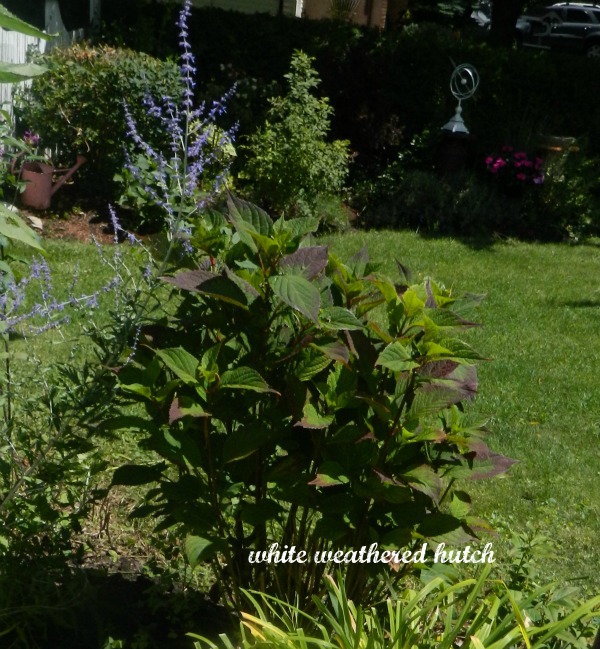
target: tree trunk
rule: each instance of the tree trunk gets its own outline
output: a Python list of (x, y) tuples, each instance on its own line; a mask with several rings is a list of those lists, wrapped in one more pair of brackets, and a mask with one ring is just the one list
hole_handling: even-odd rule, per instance
[(492, 4), (490, 42), (497, 45), (510, 45), (514, 42), (515, 34), (515, 25), (518, 17), (524, 8), (525, 2), (522, 0), (494, 0)]

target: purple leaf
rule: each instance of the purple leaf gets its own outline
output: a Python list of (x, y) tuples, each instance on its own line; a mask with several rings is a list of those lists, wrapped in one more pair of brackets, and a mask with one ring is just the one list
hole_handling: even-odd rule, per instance
[(307, 279), (312, 280), (324, 270), (328, 263), (328, 250), (327, 246), (314, 246), (312, 247), (300, 248), (293, 253), (285, 256), (280, 263), (280, 267), (285, 268), (300, 268), (303, 274)]

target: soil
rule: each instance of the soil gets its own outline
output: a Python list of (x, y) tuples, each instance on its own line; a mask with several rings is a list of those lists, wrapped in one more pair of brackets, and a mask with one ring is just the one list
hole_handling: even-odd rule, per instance
[[(21, 209), (21, 214), (30, 225), (45, 239), (71, 240), (86, 243), (92, 243), (92, 237), (102, 244), (109, 244), (113, 242), (114, 234), (107, 214), (101, 214), (95, 209), (75, 209), (67, 214), (59, 215), (54, 211), (45, 211), (26, 209)], [(41, 232), (30, 222), (29, 217), (40, 219), (43, 227)]]

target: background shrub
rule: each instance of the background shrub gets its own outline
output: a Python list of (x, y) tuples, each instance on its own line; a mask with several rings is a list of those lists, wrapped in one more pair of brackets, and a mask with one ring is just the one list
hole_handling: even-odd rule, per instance
[(76, 45), (68, 49), (55, 49), (42, 59), (50, 72), (35, 80), (30, 89), (22, 92), (17, 109), (17, 115), (22, 127), (33, 130), (40, 134), (44, 145), (53, 150), (54, 162), (60, 166), (72, 164), (78, 152), (89, 159), (78, 174), (78, 187), (92, 196), (115, 197), (113, 176), (123, 168), (125, 156), (124, 139), (127, 131), (123, 102), (127, 102), (137, 123), (141, 125), (151, 145), (160, 146), (165, 136), (147, 116), (143, 98), (149, 93), (158, 97), (169, 95), (177, 99), (182, 93), (177, 63), (160, 61), (147, 55), (119, 48)]
[(348, 172), (348, 142), (338, 140), (328, 143), (327, 138), (332, 110), (327, 99), (314, 96), (313, 91), (319, 84), (318, 76), (311, 66), (311, 58), (300, 51), (292, 56), (291, 71), (285, 75), (289, 85), (288, 93), (284, 97), (271, 99), (266, 122), (249, 140), (245, 170), (256, 198), (275, 211), (289, 215), (314, 215), (318, 199), (322, 196), (339, 194)]

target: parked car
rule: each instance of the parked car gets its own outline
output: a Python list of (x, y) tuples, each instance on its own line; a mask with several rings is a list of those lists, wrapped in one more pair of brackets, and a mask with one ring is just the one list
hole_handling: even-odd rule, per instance
[(518, 19), (516, 26), (516, 34), (517, 42), (523, 46), (543, 49), (577, 53), (585, 53), (588, 57), (600, 59), (600, 5), (575, 2), (562, 2), (529, 11)]
[(477, 26), (487, 30), (490, 30), (491, 20), (491, 0), (481, 0), (473, 10), (470, 16)]

